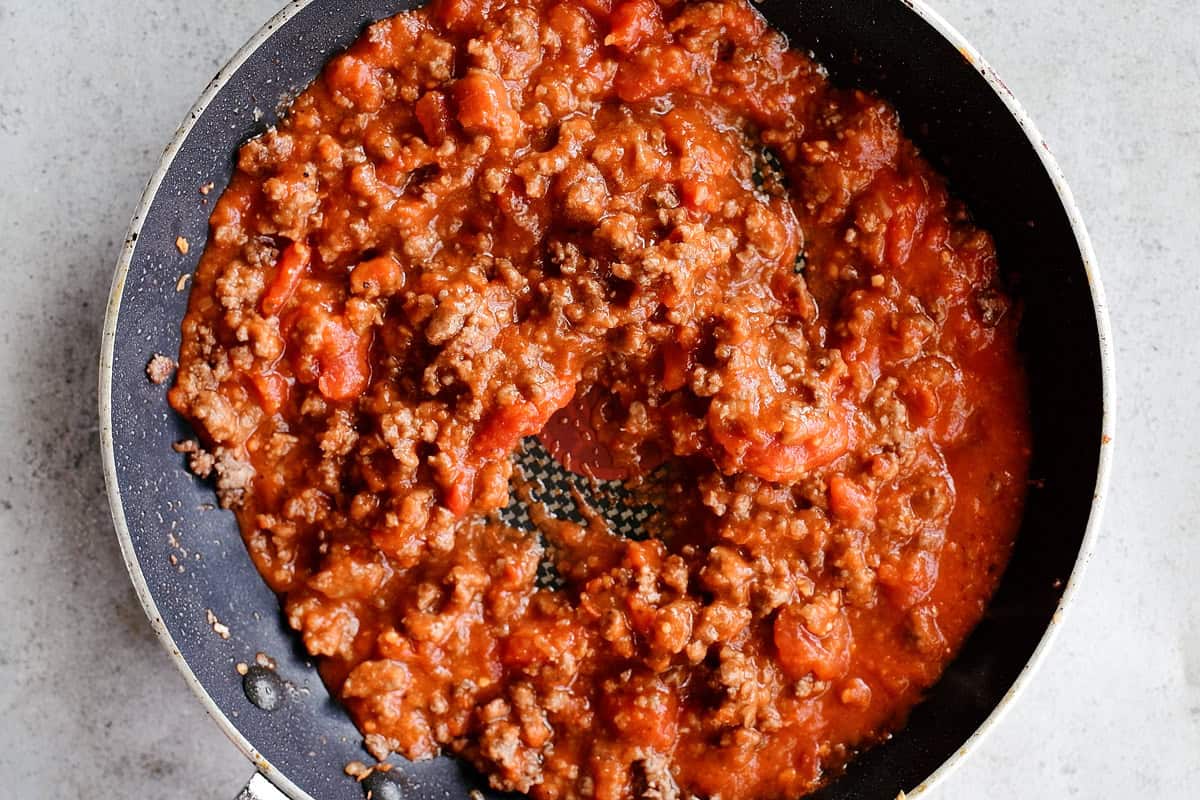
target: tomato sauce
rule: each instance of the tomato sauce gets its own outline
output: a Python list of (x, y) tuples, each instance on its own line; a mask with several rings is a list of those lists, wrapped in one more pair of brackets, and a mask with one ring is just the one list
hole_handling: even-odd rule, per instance
[[(1016, 315), (999, 281), (995, 248), (903, 133), (895, 111), (877, 96), (832, 87), (818, 64), (793, 49), (743, 0), (435, 0), (427, 7), (375, 23), (298, 98), (281, 124), (243, 146), (232, 181), (213, 212), (210, 240), (195, 278), (171, 405), (193, 423), (204, 448), (188, 448), (239, 520), (249, 553), (376, 757), (457, 754), (475, 764), (496, 787), (542, 798), (770, 800), (803, 796), (840, 772), (856, 752), (898, 729), (980, 618), (1007, 560), (1021, 516), (1030, 439)], [(571, 469), (625, 482), (657, 507), (646, 541), (623, 538), (589, 508), (582, 524), (534, 508), (535, 532), (507, 526), (497, 517), (521, 483), (512, 454), (536, 435)], [(543, 562), (562, 576), (556, 588), (536, 581)]]

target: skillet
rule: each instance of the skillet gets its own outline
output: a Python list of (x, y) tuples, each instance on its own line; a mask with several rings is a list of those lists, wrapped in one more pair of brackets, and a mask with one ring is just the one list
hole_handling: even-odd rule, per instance
[[(1106, 309), (1088, 237), (1068, 188), (1039, 134), (1008, 90), (963, 38), (923, 3), (912, 0), (765, 0), (757, 5), (769, 22), (828, 68), (835, 84), (867, 88), (897, 105), (906, 131), (996, 240), (1002, 266), (1022, 308), (1021, 342), (1030, 378), (1034, 455), (1025, 517), (1012, 560), (988, 612), (956, 659), (896, 737), (853, 760), (846, 774), (814, 796), (822, 800), (893, 800), (902, 789), (918, 795), (951, 770), (999, 718), (1043, 655), (1091, 551), (1105, 489), (1111, 450), (1112, 358)], [(276, 16), (216, 75), (168, 147), (134, 217), (117, 267), (103, 331), (99, 405), (103, 465), (114, 522), (131, 577), (153, 627), (210, 715), (259, 770), (243, 797), (358, 800), (364, 791), (342, 772), (347, 762), (364, 759), (360, 736), (344, 711), (331, 698), (243, 548), (234, 515), (215, 510), (212, 489), (190, 476), (170, 444), (192, 434), (165, 403), (165, 388), (146, 381), (145, 366), (154, 353), (177, 354), (188, 294), (179, 279), (194, 269), (204, 246), (212, 204), (228, 182), (239, 145), (278, 119), (282, 105), (312, 81), (328, 58), (354, 41), (367, 23), (419, 5), (416, 0), (295, 0)], [(487, 785), (467, 767), (447, 757), (414, 764), (394, 757), (396, 779), (407, 798), (460, 797)], [(274, 658), (283, 686), (279, 707), (268, 713), (248, 701), (236, 664), (253, 664), (259, 652)], [(174, 244), (181, 235), (192, 244), (186, 256)], [(216, 184), (207, 198), (197, 190), (210, 181)]]

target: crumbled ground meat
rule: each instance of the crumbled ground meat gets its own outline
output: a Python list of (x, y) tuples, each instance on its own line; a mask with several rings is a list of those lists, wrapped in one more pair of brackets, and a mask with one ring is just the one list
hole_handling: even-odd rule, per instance
[(195, 440), (187, 440), (173, 444), (174, 451), (188, 455), (188, 467), (196, 476), (204, 479), (216, 474), (215, 487), (221, 508), (234, 509), (241, 507), (247, 491), (251, 488), (255, 474), (255, 467), (231, 450), (223, 447), (217, 447), (214, 452), (209, 452)]
[(528, 792), (541, 777), (541, 754), (536, 750), (524, 744), (521, 738), (521, 730), (517, 725), (501, 720), (487, 723), (480, 736), (480, 754), (488, 765), (492, 784), (497, 788), (511, 791)]
[(201, 446), (194, 440), (186, 440), (172, 445), (176, 452), (188, 454), (188, 468), (199, 478), (207, 478), (212, 474), (216, 461), (215, 457)]
[[(211, 235), (195, 277), (171, 402), (200, 437), (175, 446), (237, 516), (250, 554), (378, 759), (394, 751), (414, 760), (453, 751), (484, 770), (495, 787), (554, 800), (798, 798), (838, 770), (851, 753), (887, 735), (938, 675), (978, 619), (1005, 562), (1020, 517), (1029, 438), (1014, 315), (997, 283), (996, 251), (902, 134), (895, 111), (876, 96), (831, 88), (817, 64), (785, 44), (744, 0), (578, 2), (435, 0), (427, 7), (376, 23), (297, 100), (281, 125), (242, 147), (237, 171), (213, 211)], [(656, 510), (644, 541), (621, 538), (590, 510), (580, 525), (533, 505), (534, 532), (501, 524), (494, 513), (510, 502), (514, 448), (533, 435), (575, 470), (621, 480)], [(539, 585), (539, 566), (554, 567), (561, 586)]]
[(252, 464), (240, 458), (228, 449), (218, 448), (215, 454), (216, 490), (222, 508), (230, 509), (240, 507), (246, 492), (251, 486), (256, 471)]
[(392, 750), (386, 738), (378, 734), (373, 734), (367, 733), (364, 738), (364, 745), (366, 750), (378, 761), (383, 761), (391, 754)]
[(653, 753), (633, 763), (634, 777), (634, 796), (646, 800), (679, 800), (680, 792), (671, 774), (669, 759), (658, 753)]
[(174, 360), (162, 354), (155, 354), (150, 360), (147, 365), (146, 371), (148, 377), (151, 382), (159, 385), (166, 383), (172, 376), (177, 366)]

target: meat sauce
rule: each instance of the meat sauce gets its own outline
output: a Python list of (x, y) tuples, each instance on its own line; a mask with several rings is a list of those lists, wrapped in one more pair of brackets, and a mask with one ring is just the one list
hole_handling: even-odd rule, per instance
[[(1007, 560), (1021, 515), (1030, 440), (1016, 317), (998, 279), (995, 248), (901, 131), (896, 112), (877, 96), (832, 87), (818, 63), (792, 49), (745, 0), (440, 0), (373, 25), (296, 100), (282, 123), (242, 147), (233, 179), (216, 206), (186, 319), (172, 406), (193, 424), (202, 443), (181, 446), (238, 517), (248, 551), (376, 757), (461, 755), (500, 788), (543, 798), (769, 800), (802, 796), (837, 774), (854, 754), (898, 728), (980, 618)], [(511, 457), (524, 438), (538, 435), (563, 463), (653, 495), (658, 510), (646, 540), (619, 537), (598, 513), (580, 522), (535, 512), (536, 532), (505, 525), (497, 515), (522, 482)], [(543, 559), (558, 567), (560, 587), (536, 581)], [(577, 447), (581, 428), (602, 460)]]

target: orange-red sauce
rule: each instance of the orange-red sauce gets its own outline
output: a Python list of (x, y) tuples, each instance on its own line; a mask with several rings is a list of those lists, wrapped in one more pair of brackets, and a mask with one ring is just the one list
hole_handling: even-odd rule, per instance
[[(248, 143), (212, 218), (212, 233), (193, 287), (172, 405), (196, 425), (224, 505), (236, 509), (250, 554), (376, 753), (422, 758), (447, 750), (473, 761), (496, 786), (546, 798), (696, 797), (747, 800), (799, 797), (841, 770), (854, 752), (898, 727), (977, 622), (1006, 562), (1020, 517), (1029, 447), (1024, 378), (991, 238), (973, 225), (876, 96), (837, 89), (742, 0), (441, 0), (374, 25), (300, 97), (279, 127)], [(629, 480), (660, 507), (645, 542), (617, 537), (599, 517), (583, 525), (535, 513), (539, 533), (504, 526), (493, 513), (510, 502), (515, 447), (537, 434), (572, 468)], [(565, 586), (541, 589), (535, 576), (542, 558), (554, 562)], [(581, 449), (572, 429), (595, 437)]]

